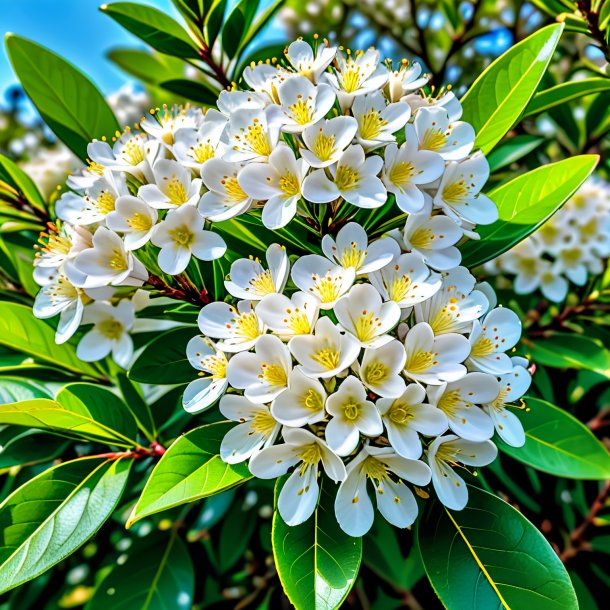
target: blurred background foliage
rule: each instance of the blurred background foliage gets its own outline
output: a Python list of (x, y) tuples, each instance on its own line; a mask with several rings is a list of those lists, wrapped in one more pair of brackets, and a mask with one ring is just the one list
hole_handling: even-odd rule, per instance
[[(545, 25), (561, 20), (567, 25), (549, 71), (519, 125), (488, 157), (497, 177), (510, 176), (583, 152), (602, 154), (598, 175), (609, 179), (610, 83), (608, 76), (610, 2), (560, 0), (459, 2), (452, 0), (291, 0), (257, 3), (212, 2), (208, 10), (198, 14), (196, 1), (174, 0), (171, 14), (181, 31), (168, 43), (134, 26), (129, 14), (111, 6), (104, 10), (108, 24), (114, 20), (149, 44), (109, 43), (108, 58), (123, 72), (122, 85), (104, 92), (121, 125), (135, 122), (152, 107), (176, 102), (213, 103), (217, 92), (239, 78), (242, 68), (255, 58), (281, 57), (285, 42), (314, 32), (353, 49), (377, 45), (387, 57), (417, 59), (431, 72), (435, 89), (452, 86), (459, 97), (497, 56)], [(274, 566), (270, 541), (273, 489), (263, 481), (253, 481), (204, 500), (141, 520), (128, 531), (122, 527), (142, 487), (136, 474), (151, 468), (155, 458), (145, 454), (135, 462), (118, 509), (93, 539), (50, 571), (0, 598), (0, 610), (50, 610), (58, 608), (157, 610), (170, 598), (178, 609), (289, 609)], [(563, 304), (553, 304), (536, 295), (517, 297), (500, 289), (499, 299), (520, 313), (526, 322), (522, 350), (537, 362), (532, 394), (560, 407), (565, 427), (578, 420), (610, 448), (610, 274), (609, 270), (570, 293)], [(479, 474), (478, 483), (519, 509), (547, 538), (569, 570), (583, 610), (603, 609), (610, 590), (609, 560), (610, 550), (610, 482), (564, 479), (550, 460), (549, 473), (527, 467), (503, 452), (497, 462)], [(364, 541), (364, 563), (357, 583), (343, 607), (356, 610), (433, 609), (442, 607), (426, 578), (410, 532), (399, 532), (379, 519)], [(5, 90), (0, 113), (0, 198), (14, 197), (16, 175), (6, 158), (13, 161), (32, 177), (46, 201), (52, 201), (68, 173), (82, 162), (53, 135), (17, 85)], [(116, 372), (97, 367), (77, 371), (63, 348), (46, 354), (28, 347), (27, 339), (38, 332), (42, 346), (53, 334), (43, 322), (32, 319), (23, 339), (0, 337), (0, 402), (53, 396), (56, 389), (84, 375), (102, 385)], [(100, 443), (66, 439), (43, 431), (7, 426), (0, 428), (0, 495), (2, 499), (57, 461), (104, 452)], [(212, 413), (195, 418), (183, 412), (180, 402), (181, 387), (156, 387), (123, 378), (120, 388), (124, 401), (147, 403), (163, 444), (185, 430), (213, 419)], [(13, 234), (17, 221), (0, 235), (3, 301), (0, 318), (31, 302), (35, 290), (29, 277), (33, 252), (26, 241)], [(32, 230), (45, 219), (43, 204), (22, 221)], [(190, 54), (187, 29), (210, 53)], [(73, 25), (66, 13), (62, 26), (68, 36)], [(218, 54), (217, 37), (222, 37), (224, 53)], [(181, 315), (195, 315), (186, 306)]]

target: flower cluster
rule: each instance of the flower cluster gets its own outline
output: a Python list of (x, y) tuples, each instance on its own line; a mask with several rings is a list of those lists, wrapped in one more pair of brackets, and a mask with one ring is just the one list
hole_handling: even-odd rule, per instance
[(201, 374), (185, 391), (183, 405), (189, 413), (207, 409), (218, 400), (222, 415), (239, 423), (226, 434), (220, 449), (222, 459), (231, 464), (247, 460), (253, 476), (274, 479), (296, 466), (280, 492), (278, 509), (287, 524), (299, 524), (309, 517), (317, 504), (319, 471), (340, 483), (335, 505), (338, 522), (347, 533), (360, 537), (371, 527), (374, 516), (366, 485), (372, 482), (380, 513), (398, 528), (410, 525), (417, 515), (417, 503), (405, 481), (419, 488), (431, 482), (443, 504), (459, 510), (467, 503), (467, 487), (455, 468), (489, 464), (495, 457), (494, 430), (509, 444), (520, 447), (526, 439), (519, 419), (506, 407), (522, 396), (531, 383), (526, 360), (506, 354), (520, 338), (521, 324), (514, 311), (497, 306), (489, 285), (478, 286), (467, 269), (459, 266), (440, 274), (411, 245), (412, 235), (409, 220), (403, 230), (369, 243), (365, 230), (355, 222), (345, 225), (334, 239), (327, 234), (322, 241), (323, 255), (305, 255), (291, 265), (285, 250), (276, 243), (267, 249), (266, 266), (254, 258), (234, 261), (225, 285), (235, 304), (215, 302), (201, 308), (198, 321), (202, 335), (192, 338), (186, 351), (190, 362)]
[(583, 286), (591, 275), (598, 275), (603, 272), (605, 259), (610, 256), (610, 185), (595, 177), (588, 180), (563, 208), (534, 233), (509, 251), (485, 265), (485, 270), (492, 274), (513, 277), (512, 287), (516, 294), (529, 294), (539, 289), (544, 297), (554, 302), (561, 302), (567, 297), (570, 281), (577, 286)]

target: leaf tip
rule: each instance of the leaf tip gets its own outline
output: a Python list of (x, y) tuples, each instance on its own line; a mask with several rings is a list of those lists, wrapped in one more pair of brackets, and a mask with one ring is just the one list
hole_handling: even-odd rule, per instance
[(103, 12), (107, 11), (108, 7), (108, 4), (104, 3), (105, 4), (100, 5), (99, 10)]

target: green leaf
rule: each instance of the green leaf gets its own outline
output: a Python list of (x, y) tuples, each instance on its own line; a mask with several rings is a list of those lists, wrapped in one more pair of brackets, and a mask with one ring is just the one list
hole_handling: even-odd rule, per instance
[(182, 76), (184, 71), (184, 63), (179, 59), (165, 55), (155, 54), (147, 51), (135, 49), (113, 49), (108, 53), (108, 57), (118, 66), (127, 73), (137, 78), (143, 82), (154, 85), (158, 85), (162, 82)]
[(487, 157), (490, 168), (490, 172), (492, 173), (517, 161), (534, 150), (544, 142), (546, 137), (540, 136), (525, 134), (507, 140), (496, 147)]
[(534, 342), (528, 339), (523, 340), (529, 351), (528, 355), (534, 362), (555, 368), (566, 368), (590, 370), (610, 379), (610, 351), (606, 349), (600, 340), (588, 336), (566, 333), (554, 333)]
[(196, 372), (190, 364), (186, 356), (186, 347), (189, 340), (198, 333), (198, 329), (194, 327), (181, 327), (166, 331), (148, 343), (128, 373), (130, 379), (140, 382), (160, 385), (165, 384), (175, 384), (186, 383), (196, 378)]
[(4, 473), (15, 466), (27, 466), (51, 461), (61, 455), (68, 445), (67, 441), (52, 435), (33, 430), (25, 430), (20, 427), (7, 426), (0, 431), (0, 473)]
[(461, 100), (463, 108), (463, 120), (470, 122), (476, 131), (475, 148), (479, 148), (485, 153), (489, 152), (512, 127), (524, 110), (537, 89), (539, 83), (547, 68), (563, 30), (563, 24), (554, 24), (543, 28), (512, 47), (492, 63), (476, 80)]
[(477, 227), (477, 232), (481, 235), (481, 240), (470, 240), (462, 246), (462, 264), (469, 267), (479, 265), (496, 257), (514, 246), (529, 235), (550, 218), (576, 191), (592, 172), (600, 158), (596, 155), (580, 155), (540, 167), (521, 175), (491, 191), (489, 195), (497, 205), (499, 217), (493, 224)]
[(592, 433), (589, 429), (569, 413), (545, 401), (530, 397), (525, 400), (529, 411), (521, 410), (513, 411), (521, 421), (525, 431), (526, 441), (524, 446), (517, 448), (509, 446), (500, 440), (496, 439), (499, 448), (516, 460), (547, 473), (564, 478), (601, 480), (610, 479), (610, 453)]
[(43, 321), (34, 317), (31, 308), (27, 306), (3, 301), (0, 305), (0, 345), (29, 354), (38, 360), (77, 373), (96, 378), (102, 377), (98, 369), (89, 363), (81, 361), (76, 355), (74, 347), (68, 344), (56, 345), (55, 340), (55, 334), (52, 328)]
[(42, 473), (11, 494), (0, 506), (0, 593), (7, 591), (39, 575), (68, 556), (95, 534), (112, 513), (124, 491), (132, 460), (107, 460), (93, 457), (66, 462)]
[(175, 531), (170, 534), (155, 534), (136, 541), (125, 553), (127, 557), (125, 562), (114, 566), (108, 575), (99, 583), (92, 598), (86, 606), (85, 610), (160, 610), (190, 610), (193, 604), (195, 577), (193, 566), (188, 550)]
[(206, 16), (205, 23), (205, 34), (206, 42), (209, 48), (213, 48), (216, 39), (221, 29), (227, 4), (227, 0), (214, 0)]
[(101, 5), (100, 10), (107, 14), (126, 29), (160, 52), (177, 57), (199, 59), (199, 53), (194, 43), (182, 26), (172, 18), (160, 10), (146, 5), (128, 2), (117, 2), (115, 3)]
[(131, 381), (127, 377), (124, 373), (120, 373), (117, 377), (117, 385), (123, 396), (126, 405), (135, 419), (139, 428), (152, 443), (156, 440), (156, 428), (153, 416), (150, 408), (144, 399), (138, 387)]
[(144, 517), (215, 494), (235, 486), (252, 477), (244, 464), (231, 465), (224, 462), (219, 454), (221, 440), (233, 424), (223, 422), (199, 427), (178, 438), (169, 448), (153, 470), (139, 499), (127, 523), (128, 527)]
[(45, 202), (36, 185), (30, 177), (10, 159), (4, 155), (0, 155), (0, 180), (6, 183), (12, 187), (19, 193), (31, 204), (43, 210), (45, 209)]
[(215, 106), (218, 99), (218, 92), (214, 92), (201, 83), (194, 80), (182, 79), (178, 77), (173, 79), (164, 81), (159, 83), (160, 87), (177, 94), (189, 100), (201, 103), (207, 106)]
[(297, 610), (334, 610), (339, 608), (353, 586), (360, 567), (362, 555), (362, 540), (348, 535), (341, 530), (336, 519), (334, 509), (334, 484), (327, 479), (321, 479), (321, 491), (319, 503), (313, 515), (305, 523), (295, 526), (287, 526), (276, 509), (273, 520), (272, 539), (275, 562), (284, 591)]
[(431, 503), (418, 523), (417, 533), (422, 559), (429, 579), (444, 605), (452, 610), (468, 610), (513, 609), (576, 610), (578, 606), (571, 582), (560, 559), (541, 533), (522, 514), (492, 494), (471, 486), (468, 506), (461, 511), (448, 511), (438, 500)]
[(114, 421), (114, 416), (104, 412), (103, 405), (95, 404), (89, 406), (73, 402), (70, 406), (65, 406), (55, 401), (47, 399), (33, 399), (4, 405), (0, 405), (0, 424), (14, 425), (50, 431), (71, 438), (83, 439), (98, 442), (129, 448), (136, 446), (136, 441), (126, 437), (105, 423), (109, 420)]
[(89, 79), (72, 65), (49, 50), (31, 41), (9, 33), (6, 38), (6, 45), (12, 65), (25, 91), (40, 113), (44, 121), (58, 137), (63, 142), (78, 156), (84, 161), (87, 156), (87, 145), (94, 139), (112, 135), (119, 127), (115, 117), (103, 96)]
[(109, 390), (97, 385), (86, 383), (73, 383), (65, 386), (56, 394), (56, 402), (69, 411), (86, 416), (112, 430), (119, 433), (121, 437), (134, 440), (137, 436), (137, 427), (135, 419), (125, 403), (115, 394)]
[(41, 384), (34, 380), (24, 379), (17, 377), (2, 376), (0, 379), (0, 404), (4, 404), (16, 402), (24, 400), (39, 398), (52, 398), (52, 393)]
[(589, 95), (603, 91), (610, 90), (610, 78), (593, 77), (575, 81), (562, 83), (540, 92), (535, 95), (525, 110), (524, 116), (530, 116), (567, 102)]

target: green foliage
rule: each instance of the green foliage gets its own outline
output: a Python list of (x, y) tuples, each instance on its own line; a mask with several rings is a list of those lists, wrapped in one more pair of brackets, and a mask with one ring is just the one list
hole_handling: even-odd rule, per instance
[(435, 500), (418, 524), (417, 533), (422, 558), (428, 577), (445, 606), (453, 610), (487, 610), (491, 608), (543, 608), (547, 610), (575, 610), (578, 606), (569, 577), (557, 555), (539, 531), (511, 506), (490, 493), (471, 487), (468, 507), (461, 511), (450, 511)]
[(4, 592), (37, 576), (69, 555), (96, 533), (112, 513), (123, 492), (132, 463), (129, 459), (112, 461), (96, 458), (84, 458), (57, 466), (32, 479), (5, 500), (0, 507), (0, 592)]
[(516, 178), (492, 190), (489, 194), (498, 207), (499, 219), (492, 224), (478, 227), (477, 231), (481, 237), (480, 241), (471, 240), (462, 247), (463, 265), (476, 266), (495, 258), (524, 239), (539, 227), (563, 205), (592, 172), (598, 161), (597, 155), (582, 155), (540, 167)]
[(565, 477), (579, 479), (610, 479), (610, 453), (595, 437), (589, 429), (567, 412), (545, 401), (530, 397), (526, 402), (528, 409), (516, 412), (524, 427), (526, 438), (525, 446), (517, 448), (512, 447), (498, 439), (498, 446), (511, 457), (537, 469), (559, 477)]
[(334, 610), (341, 607), (343, 601), (355, 583), (362, 556), (362, 539), (350, 537), (339, 528), (334, 512), (334, 497), (336, 485), (324, 478), (321, 482), (321, 493), (319, 503), (313, 515), (303, 524), (293, 527), (286, 525), (277, 511), (274, 516), (272, 537), (275, 560), (279, 576), (286, 594), (297, 610)]
[(219, 455), (220, 443), (230, 426), (226, 423), (218, 423), (197, 428), (178, 438), (162, 457), (152, 472), (128, 522), (128, 526), (147, 516), (224, 491), (249, 479), (251, 475), (244, 464), (230, 465), (221, 460)]
[(46, 123), (60, 139), (81, 159), (86, 159), (87, 144), (94, 139), (100, 139), (104, 136), (110, 137), (118, 129), (118, 124), (110, 108), (101, 94), (87, 77), (62, 58), (34, 42), (11, 34), (6, 37), (7, 50), (13, 67), (22, 85)]

